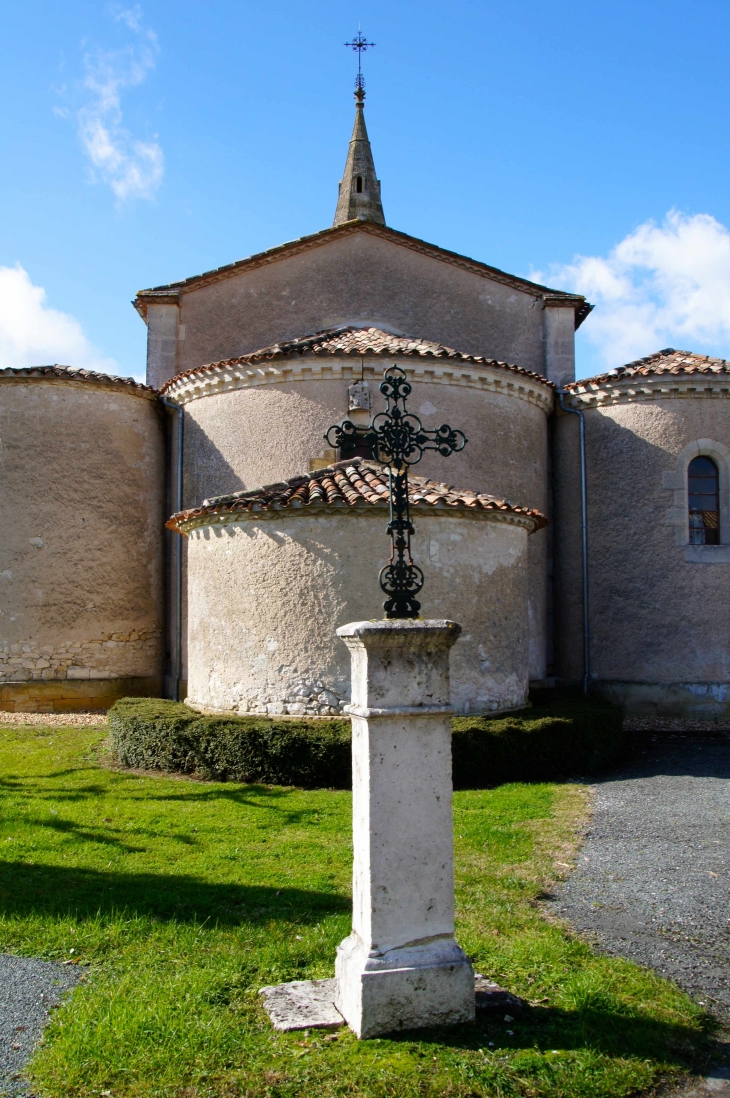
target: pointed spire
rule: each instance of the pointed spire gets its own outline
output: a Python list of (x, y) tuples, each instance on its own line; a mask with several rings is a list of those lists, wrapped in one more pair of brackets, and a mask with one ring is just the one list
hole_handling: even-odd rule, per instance
[(364, 117), (364, 102), (365, 94), (363, 86), (358, 86), (355, 91), (356, 109), (355, 121), (342, 180), (339, 186), (339, 196), (333, 225), (338, 225), (353, 219), (358, 219), (386, 225), (380, 195), (380, 182), (376, 176), (372, 154)]

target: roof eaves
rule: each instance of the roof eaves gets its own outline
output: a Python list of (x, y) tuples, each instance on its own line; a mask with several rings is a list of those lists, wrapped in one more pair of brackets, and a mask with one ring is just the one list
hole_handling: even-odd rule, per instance
[[(388, 508), (388, 495), (383, 463), (355, 458), (337, 462), (323, 469), (259, 488), (206, 499), (199, 507), (186, 510), (173, 515), (166, 524), (167, 528), (183, 534), (189, 521), (216, 514), (218, 522), (225, 521), (226, 516), (242, 517), (246, 514), (262, 515), (288, 508), (312, 508), (316, 510), (342, 508), (346, 510), (375, 507)], [(501, 513), (511, 515), (518, 521), (527, 520), (533, 524), (531, 533), (547, 525), (547, 519), (541, 513), (486, 494), (457, 490), (446, 484), (415, 476), (409, 494), (413, 507), (425, 506), (483, 515)]]
[(508, 273), (482, 262), (430, 243), (388, 226), (382, 226), (372, 222), (355, 219), (285, 243), (237, 261), (185, 279), (139, 291), (133, 304), (141, 316), (145, 317), (147, 305), (156, 301), (177, 301), (180, 292), (218, 281), (247, 268), (253, 268), (273, 262), (289, 253), (294, 253), (320, 246), (333, 237), (349, 235), (355, 232), (365, 232), (391, 240), (413, 250), (442, 260), (535, 296), (563, 301), (568, 305), (573, 305), (576, 315), (576, 328), (581, 324), (593, 307), (586, 300), (584, 296), (554, 289)]
[(623, 380), (629, 381), (638, 376), (650, 377), (655, 374), (659, 377), (669, 372), (674, 376), (691, 375), (697, 372), (704, 373), (712, 370), (730, 373), (730, 363), (726, 360), (672, 348), (666, 348), (647, 356), (630, 362), (614, 369), (592, 377), (579, 379), (565, 386), (566, 391), (576, 391), (583, 387), (590, 385), (615, 384)]
[(138, 381), (133, 378), (108, 374), (60, 364), (44, 364), (30, 367), (8, 367), (0, 368), (0, 378), (16, 378), (20, 380), (27, 378), (56, 377), (65, 380), (76, 380), (96, 382), (137, 390), (155, 396), (159, 395), (157, 390)]
[[(454, 361), (507, 370), (528, 378), (554, 390), (554, 383), (542, 375), (515, 365), (483, 356), (474, 355), (413, 337), (392, 337), (412, 346), (398, 348), (388, 347), (383, 348), (337, 347), (326, 351), (333, 356), (360, 357), (371, 355), (381, 357), (389, 356)], [(321, 352), (320, 344), (325, 344), (329, 338), (361, 330), (350, 325), (324, 330), (305, 337), (300, 337), (251, 352), (243, 356), (204, 364), (180, 373), (164, 383), (160, 390), (163, 394), (188, 377), (223, 368), (256, 364), (261, 362), (281, 360), (295, 354), (302, 356), (307, 354), (316, 355)]]

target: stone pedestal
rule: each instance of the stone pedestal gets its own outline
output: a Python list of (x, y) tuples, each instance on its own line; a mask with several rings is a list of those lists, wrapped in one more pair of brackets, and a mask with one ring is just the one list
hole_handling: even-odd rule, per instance
[(382, 621), (350, 623), (337, 631), (352, 653), (352, 685), (353, 821), (353, 929), (337, 949), (335, 1005), (358, 1036), (364, 1038), (404, 1029), (469, 1022), (475, 1017), (474, 974), (468, 959), (454, 940), (454, 912), (449, 651), (461, 632), (460, 626), (450, 621)]

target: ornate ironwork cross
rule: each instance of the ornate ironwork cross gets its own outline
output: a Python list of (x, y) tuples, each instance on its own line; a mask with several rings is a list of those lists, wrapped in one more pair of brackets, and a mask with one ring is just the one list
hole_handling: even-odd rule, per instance
[(358, 74), (356, 78), (355, 85), (356, 89), (362, 89), (365, 87), (361, 69), (361, 56), (367, 49), (375, 46), (375, 43), (367, 42), (361, 33), (360, 28), (358, 28), (357, 36), (350, 42), (344, 44), (346, 48), (351, 48), (358, 52)]
[(387, 532), (391, 537), (392, 547), (389, 563), (380, 571), (380, 585), (387, 597), (384, 603), (386, 618), (405, 619), (419, 617), (420, 603), (416, 598), (424, 584), (424, 572), (411, 559), (410, 540), (414, 530), (410, 517), (408, 485), (408, 468), (420, 461), (425, 451), (434, 450), (446, 457), (463, 449), (468, 441), (463, 433), (445, 424), (434, 430), (426, 430), (417, 416), (407, 411), (406, 400), (412, 389), (403, 370), (395, 365), (385, 371), (380, 390), (387, 398), (386, 411), (377, 414), (368, 425), (357, 425), (348, 420), (329, 428), (324, 436), (331, 447), (350, 453), (366, 451), (372, 458), (388, 465), (389, 475), (390, 516)]

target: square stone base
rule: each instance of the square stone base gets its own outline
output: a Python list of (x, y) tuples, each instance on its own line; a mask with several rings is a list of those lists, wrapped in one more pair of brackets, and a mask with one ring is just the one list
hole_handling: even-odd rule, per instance
[[(345, 1020), (335, 1006), (337, 994), (337, 981), (332, 978), (313, 981), (297, 981), (286, 984), (265, 987), (260, 990), (264, 1007), (275, 1029), (283, 1031), (314, 1029), (335, 1029), (345, 1024)], [(527, 1008), (526, 1002), (480, 974), (475, 974), (475, 1006), (477, 1015), (490, 1015), (501, 1021), (510, 1021), (524, 1014)]]
[(335, 1005), (358, 1037), (369, 1038), (404, 1030), (473, 1022), (475, 1018), (475, 981), (473, 969), (466, 956), (453, 939), (442, 939), (421, 945), (392, 950), (381, 956), (368, 955), (359, 939), (352, 934), (338, 946), (335, 969), (337, 989)]

